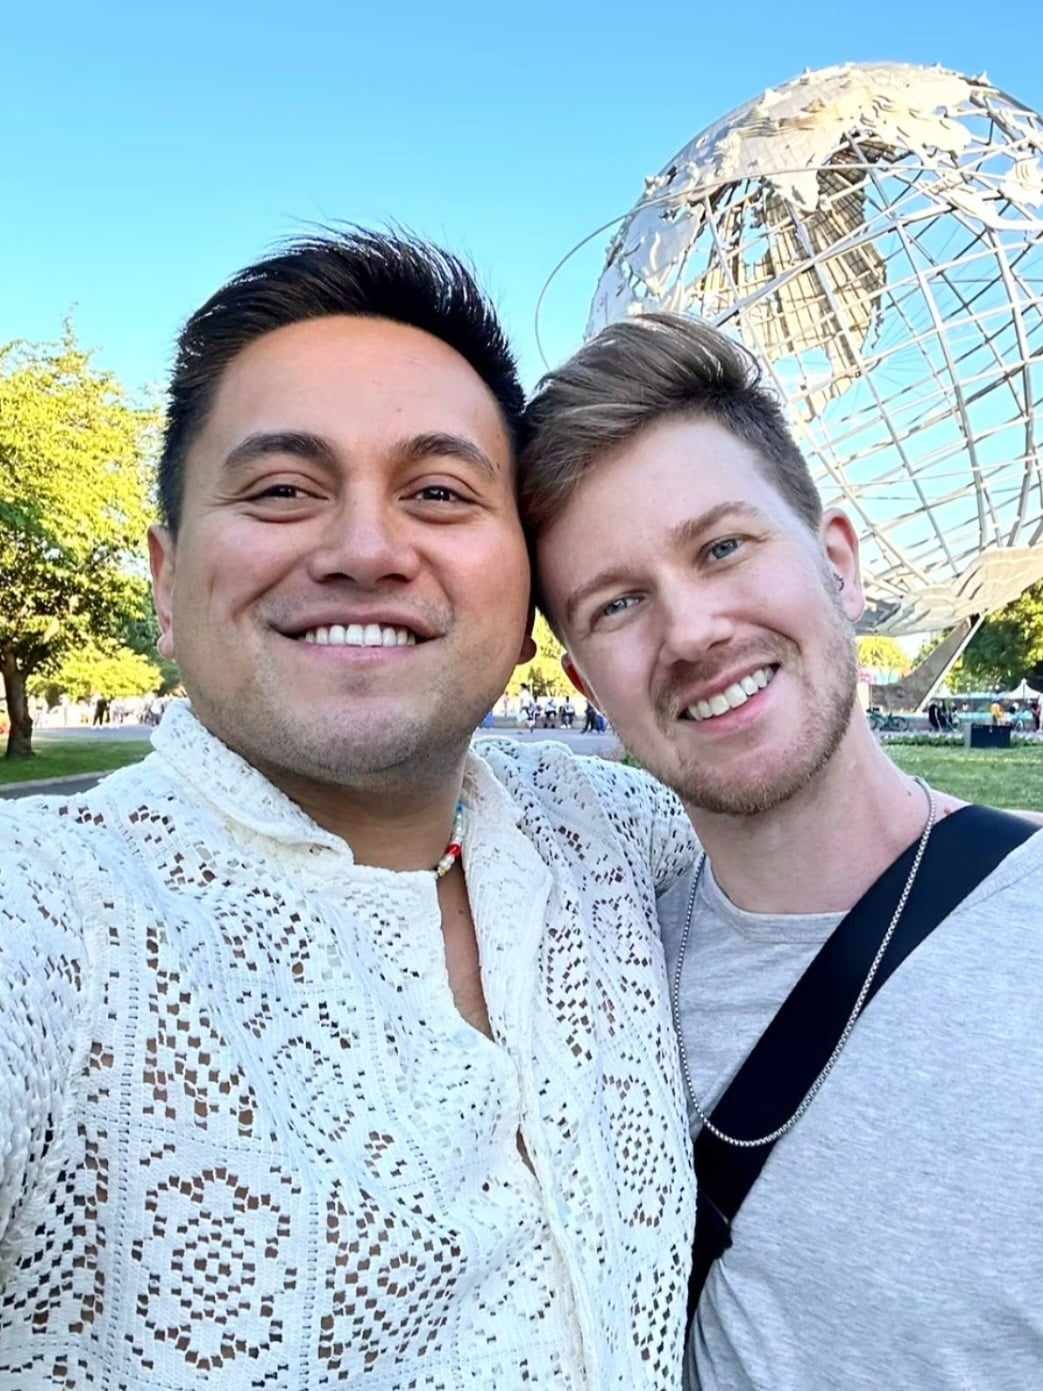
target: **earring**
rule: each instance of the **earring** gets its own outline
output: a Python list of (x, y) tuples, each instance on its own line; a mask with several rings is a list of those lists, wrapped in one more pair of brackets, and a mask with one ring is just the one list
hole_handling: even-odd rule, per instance
[(834, 578), (838, 592), (843, 591), (845, 584), (844, 578), (838, 572), (834, 572)]

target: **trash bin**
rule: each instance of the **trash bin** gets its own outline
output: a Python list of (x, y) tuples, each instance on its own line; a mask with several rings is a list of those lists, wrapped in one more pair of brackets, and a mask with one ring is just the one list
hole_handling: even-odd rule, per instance
[(964, 743), (967, 748), (1009, 749), (1011, 742), (1011, 726), (972, 723), (965, 726), (964, 733)]

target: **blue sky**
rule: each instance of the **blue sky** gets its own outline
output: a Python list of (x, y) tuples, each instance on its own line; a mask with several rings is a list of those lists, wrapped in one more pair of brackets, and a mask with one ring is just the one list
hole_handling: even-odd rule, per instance
[[(282, 238), (319, 221), (400, 222), (469, 255), (502, 309), (529, 385), (542, 370), (532, 328), (536, 296), (556, 260), (591, 229), (634, 203), (645, 175), (656, 171), (695, 133), (734, 106), (804, 70), (847, 60), (935, 62), (967, 72), (987, 71), (996, 84), (1035, 108), (1043, 108), (1043, 4), (1038, 0), (1002, 0), (992, 7), (968, 0), (875, 0), (862, 6), (756, 0), (707, 8), (690, 3), (477, 4), (469, 0), (364, 6), (319, 0), (303, 5), (183, 0), (175, 7), (53, 0), (49, 6), (19, 6), (5, 16), (0, 65), (3, 159), (0, 186), (0, 338), (51, 338), (71, 308), (81, 339), (133, 389), (163, 381), (178, 324), (225, 276)], [(578, 345), (604, 244), (603, 238), (554, 284), (541, 327), (552, 361)]]

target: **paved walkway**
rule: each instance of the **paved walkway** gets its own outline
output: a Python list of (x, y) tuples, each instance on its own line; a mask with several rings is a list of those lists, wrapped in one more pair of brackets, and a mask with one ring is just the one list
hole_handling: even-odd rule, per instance
[[(584, 734), (574, 730), (538, 730), (532, 733), (524, 729), (495, 727), (478, 730), (478, 737), (509, 737), (526, 743), (543, 740), (565, 743), (579, 754), (616, 758), (621, 755), (621, 747), (615, 734)], [(69, 796), (88, 790), (100, 781), (104, 773), (88, 773), (69, 778), (42, 779), (0, 786), (0, 799), (10, 799), (34, 795)], [(34, 742), (46, 742), (50, 739), (72, 737), (102, 737), (116, 740), (149, 738), (151, 727), (135, 725), (96, 727), (78, 726), (64, 730), (52, 728), (41, 730), (34, 735)]]
[(69, 796), (86, 791), (97, 784), (105, 774), (94, 773), (78, 775), (73, 778), (58, 778), (37, 780), (0, 786), (0, 799), (10, 799), (34, 795)]

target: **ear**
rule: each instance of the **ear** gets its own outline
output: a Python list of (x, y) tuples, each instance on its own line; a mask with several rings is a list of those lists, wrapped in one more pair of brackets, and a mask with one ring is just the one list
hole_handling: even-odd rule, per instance
[(865, 610), (865, 598), (861, 579), (858, 536), (847, 514), (838, 509), (831, 509), (824, 513), (820, 527), (820, 538), (829, 571), (844, 582), (839, 587), (839, 603), (852, 622), (857, 622)]
[(156, 647), (161, 655), (169, 660), (174, 659), (173, 621), (173, 600), (175, 565), (175, 544), (168, 528), (154, 524), (148, 530), (148, 544), (154, 603), (161, 633)]
[(518, 666), (527, 664), (538, 655), (538, 650), (532, 634), (532, 628), (534, 620), (534, 616), (531, 610), (528, 624), (515, 665)]
[(597, 705), (597, 701), (592, 695), (591, 690), (587, 685), (569, 653), (565, 650), (561, 656), (561, 664), (569, 680), (578, 693)]

